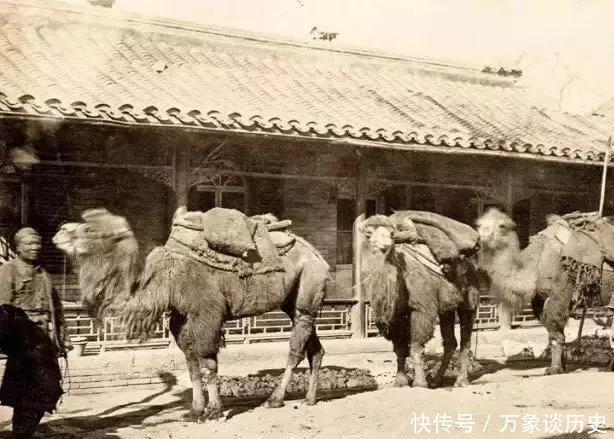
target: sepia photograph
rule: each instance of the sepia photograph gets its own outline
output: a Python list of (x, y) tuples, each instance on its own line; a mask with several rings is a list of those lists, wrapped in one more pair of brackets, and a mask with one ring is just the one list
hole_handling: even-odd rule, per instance
[(614, 24), (614, 2), (597, 0), (0, 0), (0, 439), (287, 439), (456, 438), (614, 439)]

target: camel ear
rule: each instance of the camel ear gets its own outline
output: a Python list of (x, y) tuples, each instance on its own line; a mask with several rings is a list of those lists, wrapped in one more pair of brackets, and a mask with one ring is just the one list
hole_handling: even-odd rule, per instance
[(82, 214), (82, 218), (84, 221), (88, 221), (96, 218), (97, 217), (105, 216), (110, 215), (110, 212), (105, 208), (96, 208), (94, 209), (89, 209), (85, 210)]
[(173, 215), (172, 219), (173, 223), (175, 219), (180, 217), (184, 215), (188, 212), (187, 208), (184, 204), (176, 209)]
[(368, 239), (370, 238), (374, 230), (374, 228), (373, 226), (361, 224), (361, 225), (358, 226), (358, 230), (360, 234), (364, 236)]

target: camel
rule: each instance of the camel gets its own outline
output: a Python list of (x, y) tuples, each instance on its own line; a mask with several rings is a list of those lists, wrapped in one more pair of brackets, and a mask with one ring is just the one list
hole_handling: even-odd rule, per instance
[[(414, 366), (413, 387), (428, 387), (424, 369), (423, 355), (426, 344), (433, 336), (435, 326), (439, 318), (444, 350), (441, 365), (432, 382), (431, 387), (441, 386), (448, 365), (458, 345), (454, 331), (455, 320), (458, 315), (461, 333), (460, 348), (460, 371), (454, 386), (461, 387), (468, 385), (468, 369), (470, 358), (471, 336), (478, 306), (479, 286), (475, 257), (468, 254), (456, 254), (445, 260), (436, 260), (428, 247), (421, 243), (417, 235), (409, 238), (409, 243), (398, 243), (398, 237), (408, 232), (399, 229), (394, 220), (402, 219), (404, 212), (397, 212), (389, 217), (381, 215), (372, 216), (362, 224), (363, 239), (361, 259), (362, 282), (369, 296), (375, 322), (381, 334), (392, 342), (397, 359), (397, 373), (393, 384), (398, 387), (406, 386), (410, 383), (405, 370), (407, 356), (411, 355)], [(473, 235), (477, 244), (477, 235), (469, 226), (463, 225)], [(441, 235), (437, 239), (443, 240), (448, 239)]]
[(563, 216), (549, 216), (547, 228), (531, 238), (528, 246), (521, 251), (513, 220), (503, 212), (492, 208), (477, 220), (477, 228), (480, 239), (480, 251), (478, 257), (478, 267), (488, 275), (491, 292), (497, 300), (508, 304), (515, 310), (521, 309), (525, 303), (531, 303), (535, 315), (542, 323), (548, 332), (551, 355), (551, 365), (544, 371), (547, 375), (563, 373), (565, 369), (564, 343), (565, 339), (564, 329), (573, 309), (577, 306), (589, 306), (598, 299), (605, 306), (611, 299), (611, 288), (601, 288), (602, 281), (612, 285), (612, 273), (601, 269), (604, 261), (611, 262), (614, 258), (614, 224), (611, 218), (598, 218), (596, 214), (584, 214), (576, 213)]
[[(180, 236), (194, 237), (193, 226), (182, 228), (178, 225), (197, 221), (202, 212), (188, 212), (181, 207), (175, 213), (171, 235), (164, 246), (154, 248), (142, 263), (139, 258), (139, 246), (126, 220), (103, 209), (87, 211), (81, 215), (85, 222), (64, 224), (53, 238), (54, 244), (79, 262), (79, 278), (82, 300), (92, 316), (99, 318), (112, 308), (121, 310), (130, 338), (145, 337), (160, 322), (165, 312), (170, 312), (169, 326), (178, 346), (185, 355), (192, 385), (193, 398), (190, 411), (182, 416), (182, 420), (199, 422), (224, 416), (218, 389), (218, 351), (223, 338), (222, 327), (225, 321), (261, 314), (268, 311), (281, 308), (293, 321), (287, 365), (279, 384), (266, 402), (269, 407), (281, 407), (294, 369), (307, 356), (311, 371), (305, 403), (312, 405), (316, 403), (317, 378), (324, 352), (315, 328), (315, 319), (330, 284), (329, 266), (316, 249), (300, 237), (280, 231), (290, 243), (279, 257), (282, 266), (275, 270), (254, 272), (255, 265), (234, 257), (214, 252), (212, 257), (203, 261)], [(248, 218), (238, 210), (219, 209), (257, 225), (256, 231), (262, 230), (263, 224)], [(208, 403), (205, 408), (201, 364), (208, 373), (207, 391)], [(239, 263), (243, 271), (229, 268), (228, 262)], [(264, 229), (263, 242), (267, 242), (270, 233)]]

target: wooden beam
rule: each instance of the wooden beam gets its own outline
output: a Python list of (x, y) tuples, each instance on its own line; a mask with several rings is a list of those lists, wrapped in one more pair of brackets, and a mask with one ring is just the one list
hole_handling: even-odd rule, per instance
[[(507, 214), (511, 217), (513, 216), (513, 207), (514, 205), (513, 192), (514, 174), (509, 165), (505, 167), (505, 175), (503, 180), (503, 184), (504, 208)], [(499, 319), (499, 330), (506, 331), (511, 329), (513, 320), (513, 309), (506, 302), (501, 302), (498, 307)]]
[(176, 207), (187, 206), (188, 202), (188, 193), (189, 189), (188, 185), (189, 163), (189, 145), (175, 145), (174, 168), (174, 173), (175, 179), (173, 183), (176, 198), (175, 205)]
[[(326, 182), (349, 181), (355, 181), (350, 177), (324, 176), (280, 173), (255, 172), (234, 170), (215, 170), (222, 175), (232, 175), (256, 178), (312, 180)], [(40, 161), (39, 165), (58, 167), (66, 166), (70, 167), (139, 170), (137, 169), (166, 170), (171, 170), (176, 173), (176, 162), (169, 166), (118, 164), (89, 162), (67, 161)], [(368, 179), (368, 183), (388, 183), (403, 186), (428, 187), (451, 189), (488, 189), (489, 186), (469, 183), (467, 184), (460, 183), (456, 184), (450, 183), (426, 182), (421, 181), (378, 178)], [(531, 188), (535, 191), (547, 193), (558, 193), (562, 194), (571, 193), (592, 193), (588, 188), (563, 190), (540, 188)]]
[(513, 198), (514, 180), (514, 174), (512, 169), (508, 166), (506, 166), (505, 171), (504, 195), (505, 199), (505, 209), (508, 215), (513, 215), (514, 196)]
[[(37, 163), (37, 166), (44, 165), (44, 166), (61, 167), (69, 167), (92, 168), (117, 169), (149, 169), (156, 170), (160, 169), (167, 170), (172, 166), (150, 165), (114, 164), (110, 163), (85, 162), (79, 161), (50, 161), (42, 160)], [(16, 164), (20, 164), (22, 162), (15, 162)]]
[(604, 161), (601, 186), (600, 193), (599, 217), (603, 216), (603, 214), (605, 199), (606, 181), (607, 179), (608, 163), (611, 157), (612, 148), (611, 141), (611, 135), (608, 140), (608, 147)]
[(20, 219), (22, 227), (28, 225), (29, 219), (29, 185), (26, 181), (22, 181), (20, 187), (20, 198), (21, 210), (20, 214), (21, 218)]
[(356, 217), (353, 227), (353, 283), (354, 298), (358, 302), (352, 309), (352, 338), (366, 338), (367, 334), (366, 309), (366, 300), (362, 286), (361, 271), (361, 252), (362, 238), (360, 234), (360, 226), (366, 217), (366, 201), (368, 194), (368, 163), (366, 155), (366, 151), (356, 150), (356, 176), (355, 185)]

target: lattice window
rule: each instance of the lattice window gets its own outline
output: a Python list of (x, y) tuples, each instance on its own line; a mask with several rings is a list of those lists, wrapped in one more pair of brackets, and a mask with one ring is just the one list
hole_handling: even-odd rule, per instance
[(245, 212), (247, 207), (245, 195), (246, 191), (244, 179), (240, 176), (232, 173), (236, 171), (236, 167), (231, 161), (219, 161), (209, 164), (207, 168), (197, 168), (192, 171), (190, 178), (191, 187), (188, 197), (188, 209), (195, 210), (205, 211), (215, 207), (233, 208)]

